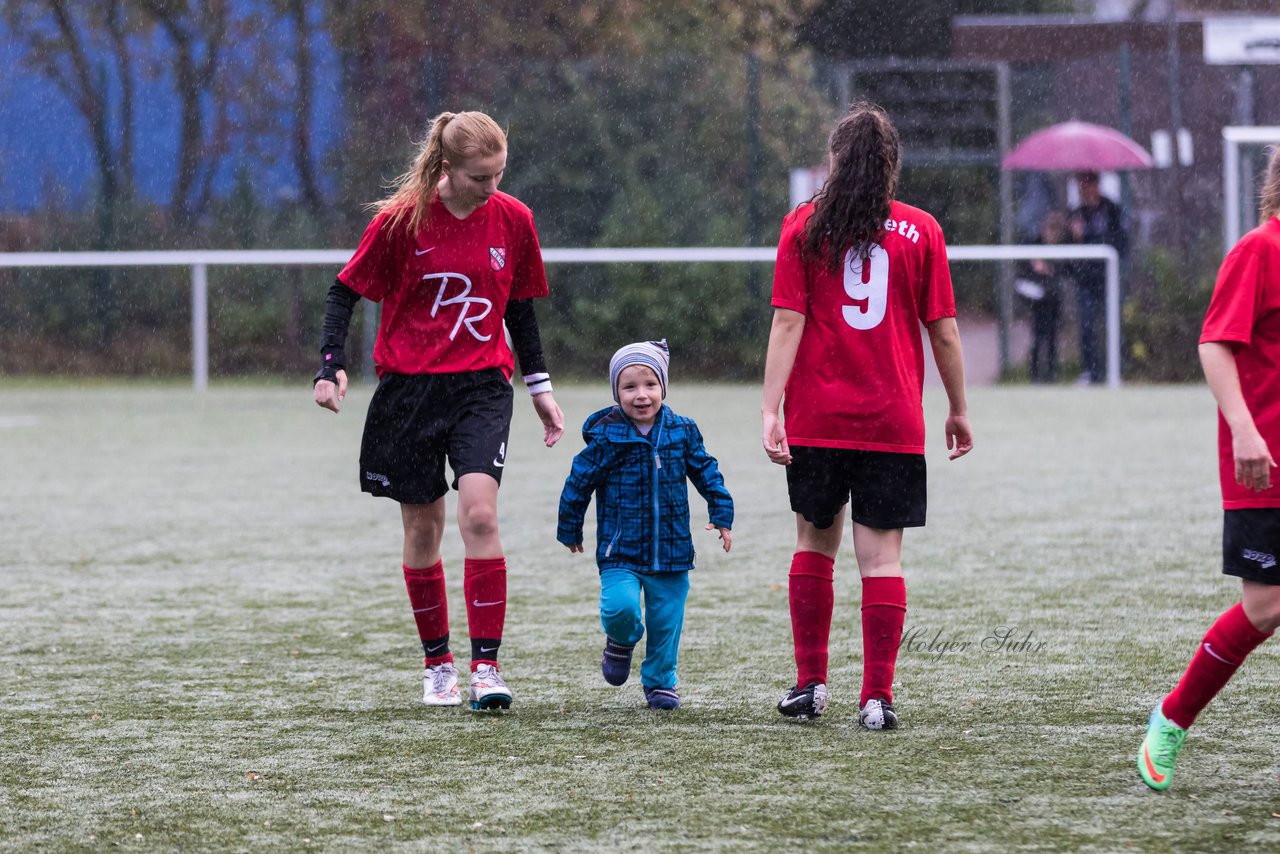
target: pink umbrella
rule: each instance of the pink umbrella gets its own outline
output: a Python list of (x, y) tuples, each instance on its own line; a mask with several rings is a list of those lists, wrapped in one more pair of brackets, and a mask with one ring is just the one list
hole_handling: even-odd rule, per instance
[(1047, 127), (1030, 135), (1009, 152), (1002, 160), (1002, 167), (1007, 170), (1072, 171), (1114, 171), (1153, 168), (1152, 158), (1143, 147), (1127, 136), (1109, 127), (1078, 121), (1071, 121)]

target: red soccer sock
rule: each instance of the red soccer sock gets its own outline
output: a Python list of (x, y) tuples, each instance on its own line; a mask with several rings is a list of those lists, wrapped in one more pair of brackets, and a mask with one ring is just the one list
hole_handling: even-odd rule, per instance
[(442, 559), (431, 566), (420, 569), (403, 566), (404, 577), (418, 633), (423, 646), (426, 666), (430, 667), (441, 663), (452, 662), (453, 658), (448, 646), (449, 620)]
[(864, 666), (863, 683), (859, 705), (863, 705), (874, 696), (892, 704), (892, 686), (906, 609), (906, 591), (904, 578), (900, 576), (872, 576), (862, 578), (863, 597), (862, 608), (862, 625)]
[(789, 599), (797, 674), (797, 687), (802, 688), (810, 682), (826, 683), (828, 674), (829, 638), (834, 599), (833, 583), (834, 559), (823, 554), (809, 551), (797, 551), (793, 557), (789, 575)]
[(465, 558), (464, 583), (469, 630), (472, 646), (472, 671), (481, 664), (497, 664), (497, 651), (501, 641), (504, 627), (507, 582), (505, 556), (491, 559)]
[(1256, 629), (1245, 615), (1242, 604), (1238, 603), (1221, 615), (1209, 629), (1177, 686), (1162, 702), (1162, 711), (1165, 717), (1180, 727), (1189, 728), (1198, 715), (1227, 683), (1250, 652), (1271, 636)]

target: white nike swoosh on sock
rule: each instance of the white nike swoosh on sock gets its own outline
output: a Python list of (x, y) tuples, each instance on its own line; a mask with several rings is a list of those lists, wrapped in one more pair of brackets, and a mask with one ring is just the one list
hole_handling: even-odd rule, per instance
[(1206, 652), (1216, 659), (1222, 662), (1233, 666), (1238, 664), (1238, 662), (1231, 661), (1223, 657), (1214, 651), (1209, 642), (1205, 642), (1203, 645)]
[(491, 602), (481, 602), (478, 600), (473, 600), (472, 604), (476, 607), (485, 607), (498, 605), (503, 604), (505, 600), (499, 600)]

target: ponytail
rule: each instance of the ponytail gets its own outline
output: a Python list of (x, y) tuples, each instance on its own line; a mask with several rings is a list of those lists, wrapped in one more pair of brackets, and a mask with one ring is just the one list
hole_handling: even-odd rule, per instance
[(1264, 223), (1274, 216), (1280, 215), (1280, 145), (1272, 147), (1261, 192), (1260, 207), (1260, 222)]
[(823, 188), (811, 199), (815, 209), (807, 222), (800, 249), (805, 260), (818, 261), (831, 270), (839, 269), (848, 250), (860, 257), (867, 257), (873, 244), (881, 237), (896, 192), (900, 171), (900, 150), (898, 133), (885, 111), (877, 105), (863, 101), (854, 104), (832, 131), (828, 141), (831, 173)]

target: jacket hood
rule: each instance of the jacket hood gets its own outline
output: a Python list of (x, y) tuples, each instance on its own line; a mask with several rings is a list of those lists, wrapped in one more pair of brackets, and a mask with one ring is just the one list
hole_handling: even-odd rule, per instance
[[(618, 404), (597, 410), (585, 420), (582, 429), (583, 442), (589, 444), (593, 434), (613, 440), (632, 438), (633, 426)], [(664, 402), (659, 410), (655, 426), (665, 423), (668, 418), (669, 408)]]

